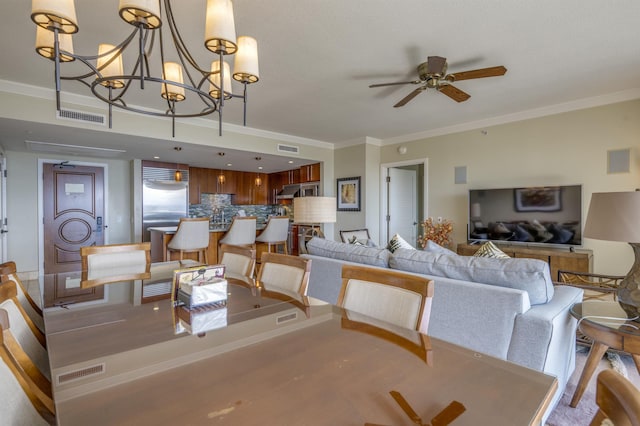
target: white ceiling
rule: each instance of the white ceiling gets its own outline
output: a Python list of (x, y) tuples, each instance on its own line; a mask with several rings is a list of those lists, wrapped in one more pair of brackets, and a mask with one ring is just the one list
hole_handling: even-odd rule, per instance
[[(614, 94), (637, 93), (640, 86), (640, 1), (632, 0), (605, 2), (598, 0), (486, 0), (482, 1), (372, 0), (234, 0), (237, 35), (251, 35), (258, 39), (261, 81), (249, 87), (248, 127), (332, 143), (339, 145), (366, 136), (389, 141), (491, 119), (569, 103), (579, 105), (581, 100)], [(34, 54), (35, 26), (30, 20), (30, 2), (23, 0), (3, 0), (0, 5), (3, 22), (0, 46), (4, 58), (0, 67), (0, 79), (51, 88), (52, 84), (52, 63)], [(458, 82), (456, 86), (472, 95), (468, 102), (458, 103), (430, 89), (400, 109), (392, 106), (416, 87), (412, 85), (370, 89), (369, 84), (416, 79), (415, 67), (433, 54), (449, 59), (449, 72), (503, 65), (508, 69), (506, 76)], [(118, 43), (131, 29), (117, 15), (118, 1), (75, 0), (80, 30), (73, 38), (76, 54), (95, 54), (98, 42)], [(194, 56), (206, 68), (213, 57), (203, 47), (205, 0), (181, 0), (173, 3), (177, 22)], [(242, 124), (242, 102), (235, 100), (225, 104), (224, 122)], [(64, 82), (63, 92), (88, 93), (81, 84)], [(19, 132), (26, 122), (8, 123), (5, 119), (0, 124)], [(0, 142), (11, 147), (15, 140), (1, 135)], [(102, 137), (105, 145), (115, 142)]]

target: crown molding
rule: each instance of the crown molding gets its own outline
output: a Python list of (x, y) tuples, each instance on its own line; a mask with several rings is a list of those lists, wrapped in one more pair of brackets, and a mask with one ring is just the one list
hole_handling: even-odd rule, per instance
[(563, 113), (584, 109), (607, 105), (631, 100), (640, 99), (640, 88), (632, 89), (594, 97), (586, 98), (564, 103), (514, 113), (495, 117), (487, 119), (475, 121), (434, 129), (427, 131), (393, 137), (382, 140), (382, 145), (385, 146), (399, 143), (408, 142), (440, 136), (488, 127)]
[[(316, 147), (333, 150), (335, 146), (333, 143), (286, 134), (269, 131), (223, 122), (223, 130), (238, 134), (267, 138), (289, 143)], [(55, 100), (55, 91), (54, 89), (14, 82), (0, 79), (0, 92), (4, 92), (19, 95), (51, 101)], [(75, 106), (104, 109), (106, 104), (102, 101), (92, 96), (81, 95), (74, 93), (64, 92), (65, 103), (71, 104)], [(218, 127), (218, 120), (209, 118), (196, 117), (190, 118), (179, 118), (180, 123), (213, 129), (217, 131)], [(134, 112), (117, 108), (113, 110), (120, 114), (125, 114), (140, 115)], [(164, 121), (168, 118), (149, 115), (147, 117)]]

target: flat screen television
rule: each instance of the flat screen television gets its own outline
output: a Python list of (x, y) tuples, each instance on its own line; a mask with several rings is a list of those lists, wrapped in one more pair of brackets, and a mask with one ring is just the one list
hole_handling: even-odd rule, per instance
[(469, 215), (468, 238), (469, 242), (493, 241), (537, 245), (577, 246), (582, 244), (582, 185), (568, 185), (566, 186), (506, 188), (496, 189), (473, 189), (469, 191)]

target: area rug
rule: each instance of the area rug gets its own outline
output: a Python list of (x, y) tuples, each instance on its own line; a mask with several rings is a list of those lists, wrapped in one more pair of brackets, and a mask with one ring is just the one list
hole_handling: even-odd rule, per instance
[(573, 408), (569, 406), (584, 366), (588, 353), (588, 348), (579, 345), (576, 354), (576, 369), (568, 382), (564, 393), (557, 405), (555, 409), (547, 420), (546, 426), (588, 426), (597, 411), (595, 400), (596, 378), (599, 372), (605, 369), (614, 369), (627, 378), (640, 388), (640, 377), (637, 372), (633, 359), (629, 356), (612, 351), (608, 351), (598, 365), (577, 407)]

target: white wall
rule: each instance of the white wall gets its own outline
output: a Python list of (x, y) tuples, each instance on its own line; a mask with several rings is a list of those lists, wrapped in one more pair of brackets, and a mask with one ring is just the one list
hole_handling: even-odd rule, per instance
[[(585, 219), (592, 192), (629, 191), (640, 187), (640, 171), (638, 154), (640, 150), (640, 100), (636, 100), (496, 126), (382, 147), (381, 156), (386, 163), (416, 158), (429, 158), (429, 216), (440, 216), (454, 220), (454, 242), (465, 242), (468, 210), (467, 201), (469, 189), (523, 186), (583, 184), (583, 215)], [(594, 249), (594, 268), (596, 273), (615, 274), (626, 274), (633, 262), (633, 252), (627, 244), (584, 239), (584, 248)], [(607, 151), (632, 147), (631, 172), (622, 174), (607, 174)], [(456, 166), (467, 166), (467, 184), (454, 184), (454, 170)], [(399, 145), (407, 146), (407, 153), (401, 156), (397, 151)]]

